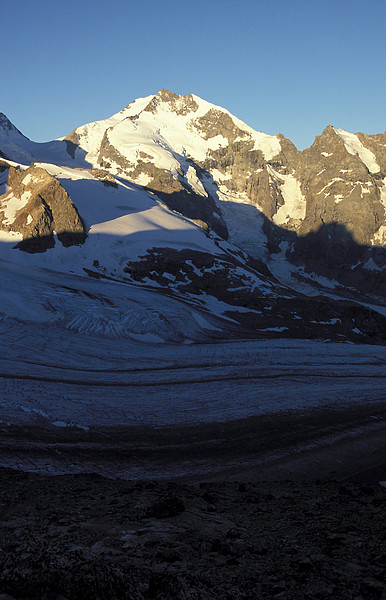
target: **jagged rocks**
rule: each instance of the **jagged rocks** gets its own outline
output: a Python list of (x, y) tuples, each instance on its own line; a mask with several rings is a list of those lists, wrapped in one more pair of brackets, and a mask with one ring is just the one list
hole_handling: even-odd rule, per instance
[(149, 103), (145, 109), (145, 111), (155, 113), (159, 104), (167, 102), (170, 108), (170, 109), (178, 115), (185, 115), (198, 109), (198, 105), (191, 94), (187, 95), (177, 95), (167, 89), (161, 89)]
[(258, 289), (258, 284), (265, 283), (266, 291), (281, 286), (273, 280), (272, 275), (259, 265), (257, 261), (253, 262), (255, 269), (249, 268), (246, 264), (229, 254), (220, 254), (216, 255), (191, 249), (178, 250), (171, 248), (152, 248), (137, 261), (129, 261), (123, 270), (133, 281), (152, 281), (179, 293), (199, 295), (204, 293), (233, 305), (241, 304), (245, 306), (255, 307), (265, 295)]
[(311, 232), (317, 231), (320, 227), (334, 223), (345, 228), (357, 245), (369, 245), (374, 234), (379, 228), (384, 217), (385, 211), (380, 199), (380, 192), (377, 180), (358, 156), (349, 153), (343, 141), (334, 128), (330, 125), (315, 141), (311, 147), (300, 154), (296, 168), (296, 175), (300, 182), (307, 201), (307, 208), (305, 217), (298, 230), (299, 236), (304, 236)]
[(17, 245), (19, 249), (32, 253), (45, 251), (55, 245), (54, 233), (64, 246), (78, 245), (84, 243), (86, 236), (85, 226), (78, 212), (71, 199), (58, 180), (42, 168), (32, 165), (24, 170), (10, 166), (7, 181), (7, 190), (0, 198), (0, 211), (1, 227), (8, 231), (22, 234), (23, 238)]

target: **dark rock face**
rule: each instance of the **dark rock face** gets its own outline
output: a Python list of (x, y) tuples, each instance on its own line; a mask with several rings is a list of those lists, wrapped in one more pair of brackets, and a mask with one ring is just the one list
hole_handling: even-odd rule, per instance
[(64, 140), (64, 141), (66, 145), (67, 152), (72, 159), (75, 159), (76, 152), (77, 148), (79, 148), (80, 139), (80, 135), (78, 134), (76, 130), (73, 130)]
[(351, 154), (347, 151), (343, 141), (330, 125), (315, 141), (311, 147), (300, 154), (296, 170), (296, 174), (301, 183), (307, 202), (306, 216), (298, 230), (300, 237), (315, 231), (322, 225), (328, 225), (332, 223), (344, 226), (357, 244), (369, 245), (372, 237), (382, 224), (385, 214), (385, 209), (380, 201), (379, 178), (371, 174), (359, 157)]
[(230, 142), (228, 143), (233, 143), (237, 137), (247, 138), (245, 131), (242, 130), (235, 124), (230, 115), (218, 109), (211, 109), (203, 116), (198, 118), (193, 122), (192, 126), (199, 131), (204, 140), (208, 140), (215, 137), (220, 134)]
[(101, 142), (99, 154), (98, 158), (98, 162), (103, 169), (109, 169), (111, 166), (111, 161), (114, 161), (120, 168), (122, 174), (131, 167), (131, 163), (112, 145), (110, 143), (108, 136), (108, 130), (106, 130)]
[[(211, 109), (203, 116), (195, 120), (192, 125), (206, 141), (220, 135), (228, 141), (227, 145), (214, 150), (209, 150), (206, 159), (199, 163), (204, 171), (211, 173), (215, 170), (220, 173), (216, 178), (216, 182), (220, 187), (230, 193), (247, 197), (249, 202), (258, 206), (268, 218), (272, 218), (284, 201), (280, 190), (270, 176), (267, 165), (271, 163), (265, 159), (264, 154), (261, 149), (256, 149), (252, 134), (236, 125), (230, 115), (219, 110)], [(298, 152), (291, 142), (282, 136), (278, 137), (290, 156)], [(286, 163), (284, 151), (279, 152), (274, 158), (272, 164), (285, 169)]]
[(123, 270), (131, 281), (149, 284), (150, 281), (170, 292), (200, 301), (203, 294), (229, 305), (229, 310), (223, 314), (237, 322), (254, 336), (342, 340), (350, 340), (361, 343), (385, 344), (386, 318), (376, 312), (352, 302), (339, 302), (322, 297), (310, 298), (284, 288), (275, 280), (267, 269), (257, 261), (251, 261), (250, 265), (244, 261), (230, 255), (214, 255), (189, 249), (177, 250), (170, 248), (152, 248), (147, 254), (136, 261), (129, 261)]
[(16, 128), (6, 116), (4, 113), (0, 112), (0, 127), (6, 131), (13, 131), (24, 137), (22, 133)]
[[(384, 512), (386, 499), (384, 487), (352, 481), (341, 483), (334, 481), (288, 481), (239, 484), (235, 481), (194, 485), (163, 481), (130, 481), (107, 479), (93, 475), (42, 476), (4, 470), (0, 473), (2, 510), (0, 521), (1, 543), (0, 558), (0, 597), (5, 599), (36, 600), (222, 600), (226, 598), (241, 600), (283, 598), (289, 600), (352, 599), (380, 600), (385, 594)], [(141, 510), (141, 506), (159, 507), (170, 498), (172, 510)]]
[[(298, 155), (294, 168), (306, 201), (306, 214), (296, 231), (297, 235), (287, 256), (295, 263), (305, 265), (307, 269), (337, 280), (343, 285), (384, 296), (386, 292), (386, 251), (381, 247), (383, 232), (385, 228), (385, 202), (382, 190), (386, 171), (384, 162), (376, 157), (381, 171), (374, 172), (367, 168), (358, 155), (349, 154), (343, 141), (334, 128), (329, 126), (315, 141), (311, 147)], [(369, 144), (369, 137), (358, 133), (358, 138), (366, 148), (375, 150), (376, 143), (373, 139)], [(384, 152), (383, 148), (378, 154), (381, 160)]]
[[(56, 233), (59, 240), (64, 246), (78, 245), (84, 243), (86, 236), (85, 226), (77, 210), (69, 196), (57, 179), (47, 173), (43, 168), (32, 166), (22, 171), (18, 168), (10, 167), (7, 184), (10, 189), (0, 197), (0, 209), (1, 227), (6, 230), (23, 234), (23, 240), (17, 244), (18, 248), (31, 253), (42, 252), (55, 245), (54, 232)], [(11, 203), (14, 209), (9, 208)]]

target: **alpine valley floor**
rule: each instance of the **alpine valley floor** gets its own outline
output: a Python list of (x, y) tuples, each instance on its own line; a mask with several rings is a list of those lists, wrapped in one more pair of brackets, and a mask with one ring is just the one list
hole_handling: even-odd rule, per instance
[(112, 477), (160, 479), (173, 477), (192, 478), (225, 476), (256, 479), (260, 468), (267, 479), (280, 477), (280, 466), (271, 471), (263, 466), (306, 455), (311, 455), (309, 466), (288, 467), (308, 477), (326, 476), (334, 470), (343, 478), (347, 462), (347, 475), (361, 469), (355, 465), (356, 460), (368, 467), (381, 463), (384, 458), (386, 347), (286, 339), (252, 340), (179, 344), (146, 342), (131, 339), (113, 338), (40, 324), (25, 324), (5, 319), (0, 323), (2, 352), (1, 383), (1, 465), (43, 473), (71, 473), (91, 471)]

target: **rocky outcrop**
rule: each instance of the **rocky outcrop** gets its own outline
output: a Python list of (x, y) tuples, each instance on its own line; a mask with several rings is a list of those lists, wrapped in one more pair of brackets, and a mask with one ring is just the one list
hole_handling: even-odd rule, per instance
[(6, 132), (14, 132), (23, 137), (24, 137), (22, 133), (14, 126), (4, 113), (0, 112), (0, 128), (1, 128)]
[[(156, 192), (168, 206), (190, 218), (201, 221), (221, 235), (226, 231), (226, 222), (219, 224), (222, 200), (233, 200), (251, 203), (270, 221), (282, 229), (296, 232), (299, 238), (316, 233), (321, 227), (335, 224), (344, 227), (354, 243), (360, 246), (382, 246), (386, 237), (385, 206), (386, 148), (385, 144), (386, 134), (371, 135), (359, 134), (354, 135), (328, 126), (309, 149), (299, 152), (293, 144), (281, 135), (269, 136), (255, 131), (223, 109), (202, 101), (193, 95), (178, 95), (164, 89), (155, 95), (145, 107), (134, 115), (122, 118), (135, 123), (134, 135), (144, 127), (145, 139), (140, 134), (136, 156), (127, 157), (125, 147), (110, 143), (109, 134), (116, 122), (105, 131), (100, 145), (98, 162), (102, 168), (112, 170), (141, 184), (146, 180), (148, 187)], [(192, 190), (187, 173), (187, 159), (193, 165), (204, 189), (200, 191)], [(172, 122), (174, 117), (179, 124), (185, 123), (185, 134), (175, 146)], [(76, 130), (65, 139), (76, 145), (82, 141)], [(274, 245), (272, 241), (273, 230), (267, 228), (268, 246), (277, 246), (277, 230)], [(157, 161), (156, 156), (161, 148), (170, 158)], [(148, 151), (149, 144), (154, 146), (155, 154)], [(296, 249), (299, 256), (303, 242)], [(203, 140), (207, 146), (203, 156)], [(181, 153), (181, 143), (186, 145)], [(282, 239), (288, 240), (284, 231)]]
[[(305, 215), (296, 230), (297, 236), (288, 255), (291, 260), (303, 265), (308, 269), (338, 280), (341, 284), (381, 294), (385, 291), (385, 280), (386, 252), (381, 248), (377, 248), (374, 239), (385, 223), (385, 203), (382, 190), (383, 184), (383, 172), (374, 165), (366, 165), (359, 155), (348, 151), (343, 139), (333, 127), (329, 126), (316, 139), (312, 146), (299, 154), (294, 165), (295, 178), (299, 181), (306, 203)], [(369, 137), (358, 134), (357, 138), (362, 141), (365, 153)]]
[(171, 111), (172, 111), (177, 115), (186, 115), (197, 110), (198, 109), (198, 105), (191, 94), (187, 95), (177, 95), (167, 89), (162, 89), (156, 94), (143, 111), (156, 113), (158, 107), (163, 103), (167, 103)]
[(300, 236), (316, 231), (323, 225), (328, 225), (333, 223), (344, 226), (357, 244), (369, 245), (374, 234), (379, 228), (383, 220), (385, 211), (380, 200), (379, 179), (375, 177), (357, 155), (353, 155), (348, 152), (343, 141), (331, 125), (324, 130), (321, 136), (317, 137), (313, 145), (299, 155), (296, 167), (296, 176), (300, 183), (307, 202), (306, 216), (297, 230)]
[(54, 233), (64, 246), (83, 244), (86, 238), (86, 232), (84, 224), (78, 212), (71, 199), (58, 180), (42, 168), (32, 165), (24, 170), (10, 166), (7, 183), (8, 190), (0, 198), (0, 225), (3, 230), (22, 234), (23, 238), (16, 246), (20, 249), (31, 253), (42, 252), (55, 245)]
[(176, 293), (199, 302), (208, 297), (229, 305), (229, 309), (224, 312), (225, 316), (239, 323), (245, 330), (262, 337), (280, 337), (336, 340), (337, 341), (349, 340), (361, 343), (385, 343), (385, 333), (386, 317), (352, 302), (339, 302), (324, 298), (311, 298), (292, 292), (278, 283), (264, 265), (256, 261), (246, 262), (227, 254), (215, 256), (211, 254), (188, 249), (180, 250), (169, 248), (153, 248), (138, 260), (128, 262), (123, 270), (131, 282), (151, 284), (164, 289), (169, 293)]

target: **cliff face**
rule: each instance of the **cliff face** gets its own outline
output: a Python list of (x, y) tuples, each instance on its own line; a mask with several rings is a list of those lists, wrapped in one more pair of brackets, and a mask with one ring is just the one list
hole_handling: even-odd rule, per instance
[(0, 198), (0, 227), (6, 231), (18, 233), (23, 236), (23, 240), (18, 243), (17, 247), (30, 253), (42, 252), (55, 245), (54, 233), (63, 246), (68, 246), (84, 243), (86, 236), (85, 227), (79, 214), (71, 199), (58, 180), (42, 168), (31, 165), (30, 167), (24, 170), (10, 166), (6, 183), (7, 190)]

